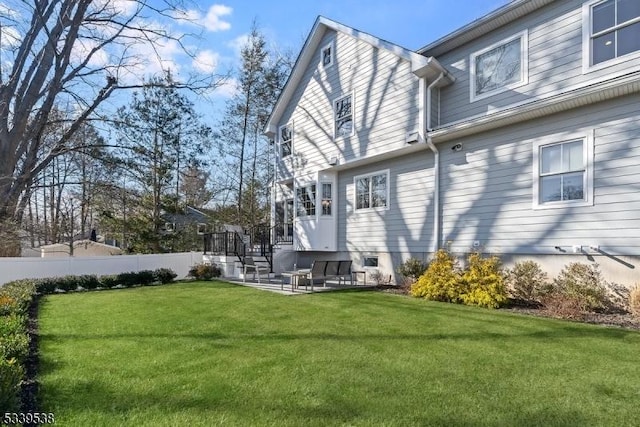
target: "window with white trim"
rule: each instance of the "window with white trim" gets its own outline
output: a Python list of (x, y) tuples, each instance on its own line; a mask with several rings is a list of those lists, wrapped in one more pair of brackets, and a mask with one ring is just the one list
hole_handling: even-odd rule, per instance
[(640, 0), (598, 0), (585, 5), (588, 9), (588, 26), (587, 30), (589, 37), (589, 67), (623, 56), (640, 51)]
[(332, 42), (322, 48), (321, 53), (321, 63), (324, 68), (327, 68), (334, 64), (334, 47), (333, 42)]
[(378, 256), (368, 255), (363, 257), (363, 267), (370, 267), (375, 268), (379, 266)]
[(470, 85), (472, 102), (528, 83), (528, 32), (524, 31), (507, 39), (503, 40), (475, 53), (470, 56)]
[(322, 183), (321, 185), (322, 191), (321, 196), (322, 216), (328, 216), (332, 215), (332, 183)]
[(374, 208), (385, 208), (388, 206), (389, 190), (389, 173), (386, 171), (367, 175), (358, 176), (354, 178), (355, 196), (355, 210)]
[(579, 138), (572, 140), (554, 143), (534, 144), (534, 207), (549, 207), (571, 205), (587, 205), (592, 204), (593, 197), (592, 174), (592, 163), (590, 159), (592, 154), (592, 143), (590, 138)]
[(316, 212), (316, 183), (305, 186), (301, 186), (296, 189), (297, 215), (298, 217), (311, 216), (315, 216)]
[(353, 135), (354, 130), (353, 121), (352, 98), (352, 94), (341, 97), (334, 101), (334, 119), (335, 125), (334, 134), (336, 138)]
[(291, 125), (285, 125), (280, 128), (280, 133), (279, 137), (280, 145), (280, 153), (282, 159), (292, 154), (292, 140), (293, 134)]

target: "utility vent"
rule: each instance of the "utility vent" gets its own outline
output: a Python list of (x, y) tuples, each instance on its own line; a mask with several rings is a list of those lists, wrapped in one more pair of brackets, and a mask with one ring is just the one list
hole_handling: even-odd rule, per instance
[(420, 139), (418, 130), (413, 132), (407, 133), (406, 139), (406, 143), (409, 144), (413, 144), (418, 143)]

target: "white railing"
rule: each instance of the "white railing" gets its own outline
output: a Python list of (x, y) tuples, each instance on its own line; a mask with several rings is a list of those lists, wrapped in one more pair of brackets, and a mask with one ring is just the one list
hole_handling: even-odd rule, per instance
[(43, 258), (0, 258), (0, 286), (13, 280), (32, 278), (56, 277), (70, 275), (94, 274), (99, 276), (127, 272), (146, 270), (154, 270), (160, 268), (170, 268), (178, 275), (177, 279), (185, 278), (191, 266), (202, 262), (202, 253), (198, 252), (139, 255), (105, 256), (77, 257)]

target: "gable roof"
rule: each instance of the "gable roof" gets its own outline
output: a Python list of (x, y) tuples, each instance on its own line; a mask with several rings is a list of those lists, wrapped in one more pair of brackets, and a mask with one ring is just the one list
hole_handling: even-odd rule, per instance
[(330, 30), (343, 33), (380, 49), (386, 50), (411, 63), (411, 71), (419, 77), (435, 78), (441, 74), (445, 74), (447, 82), (453, 82), (454, 78), (444, 69), (434, 57), (427, 57), (392, 43), (334, 21), (322, 16), (318, 16), (304, 44), (285, 85), (277, 101), (265, 126), (264, 131), (267, 136), (276, 135), (278, 123), (296, 88), (300, 82), (315, 53), (319, 46), (325, 33)]
[(509, 3), (468, 24), (449, 34), (425, 46), (417, 51), (419, 54), (431, 56), (439, 56), (507, 24), (540, 8), (554, 2), (556, 0), (514, 0)]

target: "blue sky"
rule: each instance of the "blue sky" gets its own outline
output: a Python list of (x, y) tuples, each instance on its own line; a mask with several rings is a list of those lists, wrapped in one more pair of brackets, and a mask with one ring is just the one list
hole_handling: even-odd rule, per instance
[[(415, 50), (506, 4), (510, 0), (425, 0), (421, 1), (407, 0), (332, 0), (310, 1), (271, 0), (254, 1), (250, 0), (200, 1), (192, 3), (193, 8), (184, 13), (190, 20), (199, 23), (198, 27), (185, 22), (179, 23), (166, 23), (178, 32), (198, 32), (202, 37), (190, 39), (191, 49), (196, 55), (196, 61), (181, 55), (175, 46), (168, 45), (164, 53), (169, 58), (165, 64), (172, 64), (178, 68), (178, 75), (188, 72), (192, 66), (201, 71), (222, 73), (238, 64), (239, 49), (246, 37), (254, 20), (270, 42), (281, 50), (289, 50), (297, 55), (317, 16), (322, 15), (346, 25), (407, 48)], [(206, 113), (207, 120), (215, 121), (215, 117), (224, 104), (224, 100), (233, 90), (231, 84), (212, 97), (213, 105), (200, 106)]]

